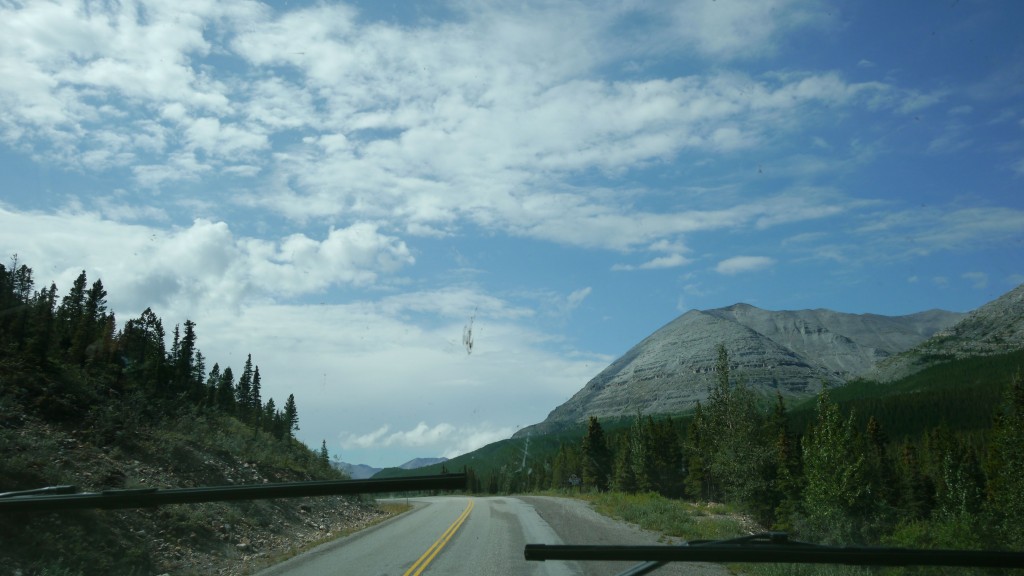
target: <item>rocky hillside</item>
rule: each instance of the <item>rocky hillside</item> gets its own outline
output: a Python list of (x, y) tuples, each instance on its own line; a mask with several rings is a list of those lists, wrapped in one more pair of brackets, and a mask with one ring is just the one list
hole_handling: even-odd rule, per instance
[(967, 314), (963, 319), (948, 329), (937, 332), (932, 337), (900, 354), (882, 361), (865, 376), (883, 382), (893, 381), (917, 372), (927, 367), (950, 359), (997, 354), (1024, 349), (1024, 283), (1013, 290)]
[[(171, 505), (154, 508), (115, 510), (86, 510), (57, 513), (21, 513), (0, 518), (0, 574), (246, 574), (287, 558), (317, 543), (364, 528), (390, 515), (369, 499), (334, 496), (324, 497)], [(143, 426), (113, 445), (98, 439), (96, 429), (70, 429), (30, 415), (7, 398), (0, 402), (0, 439), (5, 457), (0, 467), (0, 486), (21, 489), (71, 483), (84, 492), (129, 488), (181, 488), (325, 479), (306, 456), (308, 448), (284, 443), (241, 426), (234, 418), (205, 414), (169, 418), (158, 426)]]
[[(106, 292), (100, 279), (89, 285), (83, 271), (65, 296), (59, 299), (56, 286), (35, 290), (32, 269), (23, 264), (8, 269), (0, 263), (0, 492), (29, 490), (58, 485), (74, 485), (84, 492), (118, 489), (175, 488), (340, 479), (345, 476), (329, 467), (325, 454), (315, 453), (295, 438), (299, 414), (292, 394), (279, 410), (272, 398), (263, 399), (259, 368), (249, 355), (236, 380), (231, 368), (214, 362), (210, 370), (197, 344), (196, 324), (190, 320), (174, 328), (172, 339), (151, 308), (120, 326), (106, 306)], [(0, 574), (243, 574), (279, 560), (314, 543), (364, 527), (389, 515), (369, 499), (327, 497), (172, 505), (143, 509), (0, 513)]]
[(724, 344), (729, 352), (732, 372), (758, 389), (768, 392), (778, 390), (787, 395), (807, 395), (818, 390), (822, 382), (838, 384), (867, 373), (879, 362), (918, 344), (940, 331), (949, 328), (965, 315), (937, 310), (897, 317), (849, 314), (828, 310), (766, 311), (747, 304), (737, 304), (729, 307), (704, 311), (692, 310), (677, 318), (642, 341), (600, 373), (567, 402), (554, 410), (542, 424), (520, 430), (517, 435), (556, 430), (565, 424), (582, 421), (588, 416), (607, 417), (626, 416), (639, 410), (645, 413), (674, 413), (688, 410), (698, 400), (706, 398), (714, 379), (714, 369), (718, 344)]

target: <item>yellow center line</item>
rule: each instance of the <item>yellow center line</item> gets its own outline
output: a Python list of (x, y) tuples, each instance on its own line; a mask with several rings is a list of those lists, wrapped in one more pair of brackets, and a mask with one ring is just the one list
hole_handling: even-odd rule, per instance
[(455, 521), (429, 549), (405, 572), (403, 576), (419, 576), (447, 543), (468, 517), (474, 506), (474, 501), (470, 500), (466, 508), (462, 513)]

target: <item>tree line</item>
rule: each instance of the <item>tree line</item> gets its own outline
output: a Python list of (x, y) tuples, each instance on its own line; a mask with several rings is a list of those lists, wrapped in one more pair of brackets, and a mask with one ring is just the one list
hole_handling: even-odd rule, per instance
[[(989, 425), (983, 428), (953, 427), (939, 419), (921, 433), (892, 438), (877, 418), (841, 408), (827, 389), (822, 391), (806, 427), (797, 427), (781, 394), (769, 403), (742, 380), (731, 376), (727, 349), (720, 345), (715, 369), (717, 377), (709, 396), (687, 419), (659, 418), (637, 414), (628, 428), (607, 435), (597, 418), (590, 418), (582, 440), (563, 442), (555, 454), (526, 477), (499, 471), (475, 486), (483, 491), (573, 489), (568, 479), (579, 478), (579, 490), (659, 493), (667, 497), (730, 503), (768, 528), (787, 531), (818, 542), (938, 547), (1024, 548), (1024, 380), (1018, 370), (1010, 377), (1000, 400), (990, 410)], [(958, 402), (969, 401), (972, 392), (961, 388)]]
[[(31, 405), (50, 420), (69, 421), (102, 411), (113, 402), (128, 403), (141, 412), (133, 417), (158, 419), (169, 411), (177, 412), (189, 406), (230, 414), (257, 430), (264, 431), (279, 439), (292, 439), (300, 426), (294, 395), (290, 394), (282, 407), (277, 406), (272, 397), (263, 402), (261, 373), (249, 354), (237, 379), (232, 369), (215, 363), (208, 372), (204, 355), (197, 346), (196, 324), (190, 320), (174, 327), (169, 349), (163, 322), (149, 307), (119, 328), (113, 311), (107, 308), (107, 292), (99, 278), (90, 284), (83, 270), (65, 295), (59, 298), (56, 284), (36, 290), (32, 269), (13, 257), (10, 267), (0, 264), (0, 360), (8, 370), (3, 392), (24, 395)], [(109, 434), (118, 433), (120, 425), (108, 422)]]

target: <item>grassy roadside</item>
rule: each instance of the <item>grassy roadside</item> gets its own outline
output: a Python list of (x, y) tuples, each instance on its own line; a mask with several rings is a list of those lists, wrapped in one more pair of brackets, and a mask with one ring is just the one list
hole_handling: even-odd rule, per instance
[[(669, 499), (656, 494), (593, 493), (571, 494), (549, 491), (546, 495), (577, 498), (591, 503), (596, 511), (604, 515), (638, 525), (642, 528), (662, 533), (667, 537), (680, 538), (686, 540), (707, 540), (732, 538), (762, 531), (753, 521), (741, 515), (728, 505), (715, 503), (693, 503)], [(728, 570), (734, 574), (754, 576), (866, 576), (873, 573), (870, 568), (832, 565), (751, 564), (727, 564)]]
[(746, 535), (757, 529), (751, 521), (737, 513), (727, 505), (714, 503), (698, 504), (670, 499), (653, 493), (633, 494), (607, 492), (574, 494), (554, 493), (549, 495), (568, 496), (587, 501), (601, 514), (637, 525), (645, 529), (659, 532), (669, 537), (687, 540), (720, 539)]

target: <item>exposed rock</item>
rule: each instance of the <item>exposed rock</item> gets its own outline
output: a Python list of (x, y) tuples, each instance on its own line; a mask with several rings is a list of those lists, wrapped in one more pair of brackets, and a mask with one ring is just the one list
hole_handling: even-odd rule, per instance
[(730, 369), (734, 376), (745, 379), (754, 389), (770, 394), (777, 390), (788, 396), (804, 396), (818, 391), (823, 382), (838, 384), (867, 373), (880, 361), (909, 348), (962, 319), (963, 314), (937, 310), (896, 317), (867, 314), (848, 314), (828, 310), (766, 311), (747, 304), (740, 304), (706, 311), (690, 310), (647, 337), (591, 380), (567, 402), (554, 410), (543, 423), (520, 430), (515, 436), (553, 431), (593, 415), (601, 418), (627, 416), (639, 411), (647, 414), (676, 413), (690, 409), (696, 401), (706, 399), (715, 379), (718, 344), (725, 344), (730, 356)]
[(1013, 290), (971, 312), (950, 328), (935, 333), (932, 337), (901, 354), (881, 362), (866, 374), (867, 378), (885, 382), (897, 380), (935, 364), (951, 359), (1004, 353), (1024, 349), (1024, 283)]

